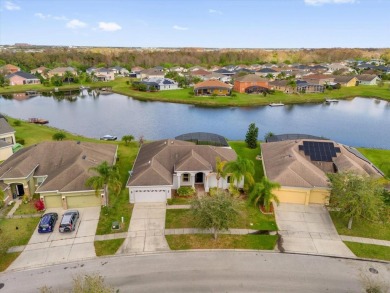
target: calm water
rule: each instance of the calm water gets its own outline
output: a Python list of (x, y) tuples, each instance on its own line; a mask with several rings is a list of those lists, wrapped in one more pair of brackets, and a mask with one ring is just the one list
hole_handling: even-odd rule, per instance
[(255, 122), (260, 131), (259, 138), (263, 138), (265, 133), (271, 131), (276, 134), (287, 133), (303, 133), (327, 137), (348, 145), (382, 148), (390, 148), (390, 103), (371, 99), (356, 98), (352, 100), (331, 104), (318, 104), (296, 105), (281, 107), (231, 108), (205, 108), (194, 106), (170, 103), (152, 102), (143, 102), (117, 94), (108, 95), (76, 97), (71, 100), (58, 98), (39, 96), (25, 100), (19, 100), (0, 97), (0, 112), (17, 118), (26, 119), (33, 117), (45, 118), (50, 121), (49, 125), (89, 137), (98, 137), (108, 134), (120, 137), (125, 134), (132, 134), (136, 137), (142, 135), (147, 139), (171, 138), (184, 133), (201, 131), (217, 133), (231, 139), (244, 139), (249, 123)]

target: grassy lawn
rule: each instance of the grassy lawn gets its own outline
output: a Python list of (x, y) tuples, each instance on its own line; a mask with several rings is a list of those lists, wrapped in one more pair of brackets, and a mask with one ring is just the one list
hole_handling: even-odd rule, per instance
[(377, 259), (390, 261), (390, 247), (378, 245), (349, 242), (346, 241), (344, 242), (353, 253), (357, 256), (363, 258)]
[(124, 241), (126, 239), (112, 239), (114, 240), (96, 241), (94, 242), (95, 250), (97, 256), (114, 255), (117, 251)]
[(256, 156), (260, 155), (260, 149), (259, 145), (256, 149), (251, 149), (247, 147), (246, 143), (243, 141), (228, 141), (229, 145), (235, 150), (238, 156), (248, 159), (252, 160), (254, 164), (255, 168), (255, 174), (254, 178), (256, 182), (259, 182), (264, 175), (262, 161), (260, 160), (256, 160)]
[(18, 208), (15, 212), (14, 215), (24, 215), (39, 214), (43, 214), (43, 211), (37, 211), (34, 205), (35, 200), (31, 200), (30, 202), (24, 203), (22, 202)]
[(29, 240), (39, 221), (39, 218), (26, 218), (22, 219), (0, 219), (0, 271), (3, 271), (18, 257), (19, 253), (6, 254), (6, 252), (9, 248), (13, 246), (26, 245)]
[[(258, 210), (254, 207), (243, 204), (240, 207), (240, 215), (236, 224), (232, 225), (231, 229), (232, 228), (244, 229), (265, 230), (277, 230), (277, 226), (273, 215), (264, 215)], [(191, 210), (187, 209), (179, 209), (177, 210), (167, 210), (166, 215), (166, 229), (183, 228), (198, 228), (192, 219)]]
[(359, 148), (358, 150), (368, 159), (385, 174), (388, 179), (390, 179), (390, 150), (376, 149)]
[(272, 250), (275, 246), (277, 239), (276, 235), (272, 236), (258, 235), (219, 235), (217, 240), (214, 240), (211, 234), (196, 234), (194, 235), (166, 235), (167, 242), (172, 250), (201, 249), (244, 249), (267, 250)]
[(193, 197), (187, 197), (173, 196), (173, 198), (169, 200), (168, 201), (168, 205), (189, 205)]
[(390, 223), (381, 224), (379, 223), (374, 223), (366, 221), (360, 220), (354, 220), (352, 228), (350, 231), (347, 227), (348, 220), (344, 219), (336, 212), (330, 212), (331, 217), (336, 228), (339, 234), (342, 235), (362, 237), (369, 238), (385, 240), (390, 240)]

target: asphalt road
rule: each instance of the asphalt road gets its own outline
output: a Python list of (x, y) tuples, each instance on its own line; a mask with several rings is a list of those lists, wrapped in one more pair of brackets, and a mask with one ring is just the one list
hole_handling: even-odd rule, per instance
[[(106, 282), (123, 292), (290, 292), (365, 292), (364, 285), (370, 282), (385, 287), (390, 278), (390, 264), (358, 261), (316, 256), (270, 253), (227, 251), (214, 251), (212, 252), (179, 252), (133, 256), (121, 256), (102, 258), (22, 271), (13, 271), (0, 274), (0, 293), (7, 292), (39, 292), (39, 288), (45, 285), (61, 292), (71, 287), (72, 277), (79, 274), (85, 274), (98, 273), (105, 277)], [(378, 270), (377, 274), (369, 272), (370, 267)]]

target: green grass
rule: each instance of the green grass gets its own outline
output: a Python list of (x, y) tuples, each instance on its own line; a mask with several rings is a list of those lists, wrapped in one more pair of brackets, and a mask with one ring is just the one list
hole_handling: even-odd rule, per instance
[(22, 202), (17, 209), (14, 214), (15, 215), (24, 215), (39, 214), (43, 214), (43, 211), (37, 211), (34, 205), (34, 200), (31, 201), (26, 203), (24, 203)]
[[(278, 229), (273, 215), (265, 215), (255, 208), (255, 207), (244, 204), (240, 205), (240, 215), (236, 223), (229, 228), (245, 229), (264, 230), (270, 230), (274, 231)], [(177, 209), (173, 210), (167, 210), (166, 215), (166, 223), (165, 227), (168, 229), (181, 228), (198, 228), (195, 223), (191, 214), (191, 210), (187, 209)]]
[(353, 253), (357, 256), (363, 258), (377, 259), (390, 261), (390, 247), (386, 246), (359, 243), (353, 242), (348, 242), (346, 241), (344, 242)]
[(172, 199), (168, 200), (168, 205), (189, 205), (193, 197), (187, 197), (173, 196)]
[(17, 257), (20, 253), (16, 253), (8, 254), (6, 253), (9, 248), (15, 246), (26, 245), (29, 240), (39, 221), (39, 218), (25, 218), (23, 219), (0, 219), (0, 271), (4, 271)]
[(96, 241), (94, 242), (95, 250), (97, 256), (114, 255), (117, 251), (124, 241), (126, 239), (112, 239), (114, 240)]
[(351, 231), (347, 227), (348, 220), (341, 217), (339, 213), (332, 211), (330, 214), (334, 224), (339, 234), (342, 235), (361, 237), (385, 240), (390, 240), (390, 223), (388, 222), (384, 224), (370, 222), (365, 220), (354, 220)]
[(376, 149), (359, 148), (358, 150), (368, 159), (377, 167), (383, 172), (388, 179), (390, 179), (390, 150)]
[(259, 145), (256, 149), (251, 149), (247, 147), (246, 143), (243, 141), (229, 141), (229, 145), (235, 150), (238, 156), (248, 159), (253, 161), (255, 168), (255, 173), (254, 178), (256, 182), (259, 182), (264, 175), (263, 167), (262, 162), (261, 160), (256, 160), (256, 156), (260, 155), (260, 149)]
[(196, 234), (192, 235), (166, 235), (167, 242), (172, 250), (202, 249), (244, 249), (267, 250), (272, 250), (275, 246), (277, 240), (277, 236), (253, 235), (219, 235), (217, 240), (214, 240), (211, 234)]

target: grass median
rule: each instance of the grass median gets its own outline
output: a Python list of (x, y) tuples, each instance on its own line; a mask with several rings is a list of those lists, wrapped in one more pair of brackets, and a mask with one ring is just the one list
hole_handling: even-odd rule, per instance
[(390, 247), (386, 246), (367, 244), (346, 241), (344, 242), (353, 253), (357, 256), (362, 258), (377, 259), (390, 261)]

